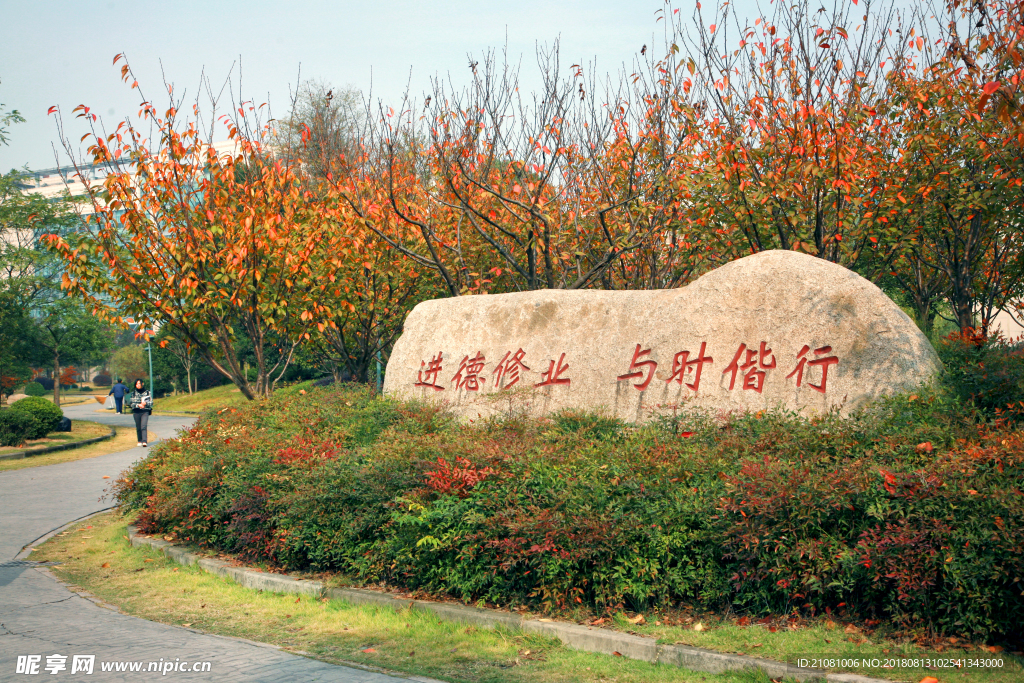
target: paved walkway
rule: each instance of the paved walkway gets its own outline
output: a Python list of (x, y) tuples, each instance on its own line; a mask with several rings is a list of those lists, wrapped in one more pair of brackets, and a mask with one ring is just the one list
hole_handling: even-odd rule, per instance
[[(147, 454), (147, 449), (133, 448), (127, 451), (78, 461), (0, 473), (0, 681), (34, 680), (30, 677), (16, 673), (18, 656), (39, 655), (38, 674), (49, 680), (62, 677), (87, 681), (135, 681), (166, 680), (227, 682), (232, 681), (334, 681), (346, 683), (392, 683), (404, 679), (348, 667), (327, 664), (288, 653), (272, 647), (151, 622), (106, 609), (73, 593), (44, 570), (14, 561), (23, 547), (66, 523), (111, 506), (110, 500), (102, 500), (106, 486), (128, 465)], [(67, 406), (65, 413), (74, 419), (85, 419), (135, 429), (131, 416), (95, 412), (96, 405)], [(150, 662), (162, 663), (167, 662), (211, 662), (208, 672), (146, 673)], [(154, 415), (149, 428), (162, 438), (172, 437), (178, 429), (191, 423), (191, 419)], [(107, 662), (142, 662), (141, 673), (103, 673), (100, 666)], [(71, 673), (74, 655), (95, 655), (93, 674)], [(65, 669), (53, 676), (46, 668), (49, 655), (63, 655)]]

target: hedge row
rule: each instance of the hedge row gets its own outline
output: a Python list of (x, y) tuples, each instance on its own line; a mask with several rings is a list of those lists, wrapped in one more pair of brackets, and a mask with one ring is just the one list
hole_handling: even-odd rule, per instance
[(696, 415), (636, 428), (594, 415), (567, 413), (548, 419), (510, 419), (461, 426), (436, 407), (374, 399), (359, 390), (330, 388), (205, 416), (190, 432), (136, 464), (119, 483), (118, 499), (148, 531), (172, 532), (185, 539), (289, 568), (339, 571), (359, 579), (501, 604), (526, 604), (551, 610), (581, 606), (598, 611), (680, 603), (713, 610), (729, 604), (749, 614), (832, 611), (865, 618), (889, 618), (909, 627), (928, 624), (944, 633), (997, 636), (1015, 632), (1024, 609), (1024, 496), (1020, 489), (1024, 433), (984, 421), (958, 400), (931, 394), (895, 397), (847, 420), (833, 415), (813, 420), (779, 413), (733, 416), (726, 423)]

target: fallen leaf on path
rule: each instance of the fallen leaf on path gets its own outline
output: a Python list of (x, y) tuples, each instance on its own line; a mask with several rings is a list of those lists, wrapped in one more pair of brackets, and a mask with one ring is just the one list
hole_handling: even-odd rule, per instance
[(110, 476), (109, 475), (105, 475), (101, 478), (106, 479), (110, 479)]
[(360, 651), (367, 653), (374, 653), (377, 651), (373, 648), (367, 648)]
[(146, 559), (143, 561), (147, 563), (155, 561), (154, 559), (150, 558)]
[(696, 631), (700, 632), (706, 629), (702, 623), (703, 622), (698, 622), (693, 626), (693, 630)]
[(189, 623), (183, 623), (182, 626), (185, 627), (189, 627), (193, 624), (191, 622)]
[(938, 679), (934, 677), (930, 676), (927, 676), (922, 679), (919, 683), (938, 683)]
[(850, 624), (845, 627), (844, 632), (848, 634), (856, 634), (860, 632), (859, 628), (852, 624)]
[(589, 624), (590, 626), (594, 626), (604, 624), (607, 620), (608, 619), (602, 617), (602, 618), (597, 619)]
[(626, 619), (629, 623), (634, 624), (641, 624), (645, 622), (645, 618), (641, 613), (635, 617)]
[(110, 563), (108, 562), (106, 562), (101, 565), (101, 568), (108, 568), (110, 567)]
[(612, 655), (620, 657), (623, 655), (621, 653), (617, 651), (613, 651)]

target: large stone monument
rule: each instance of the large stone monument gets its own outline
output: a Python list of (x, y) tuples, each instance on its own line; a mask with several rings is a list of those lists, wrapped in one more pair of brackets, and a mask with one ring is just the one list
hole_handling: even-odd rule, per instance
[(595, 410), (633, 422), (694, 405), (721, 411), (784, 408), (811, 414), (838, 408), (844, 415), (879, 396), (912, 388), (932, 378), (941, 369), (936, 353), (914, 323), (875, 285), (842, 266), (792, 251), (767, 251), (732, 262), (679, 289), (634, 291), (556, 290), (439, 299), (424, 302), (413, 308), (388, 362), (384, 390), (387, 395), (445, 401), (459, 415), (471, 419), (517, 408), (540, 414), (567, 408)]

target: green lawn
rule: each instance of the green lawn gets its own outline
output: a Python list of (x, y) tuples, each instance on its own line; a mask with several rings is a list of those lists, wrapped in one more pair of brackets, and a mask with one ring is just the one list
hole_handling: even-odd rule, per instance
[[(193, 567), (181, 567), (150, 547), (133, 548), (127, 541), (125, 520), (109, 512), (55, 538), (33, 551), (31, 560), (63, 562), (53, 570), (62, 578), (128, 613), (151, 620), (270, 643), (335, 663), (351, 661), (456, 681), (537, 681), (541, 683), (579, 680), (756, 682), (769, 683), (758, 671), (717, 676), (567, 649), (556, 641), (515, 631), (479, 629), (437, 619), (428, 613), (352, 605), (339, 601), (257, 592)], [(1009, 683), (1021, 680), (1022, 671), (1019, 657), (951, 639), (946, 649), (923, 648), (912, 642), (890, 641), (856, 627), (830, 621), (751, 623), (733, 618), (663, 616), (651, 613), (638, 625), (621, 613), (600, 626), (658, 638), (661, 642), (678, 643), (784, 661), (802, 657), (890, 660), (1002, 659), (1003, 669), (941, 669), (922, 666), (833, 668), (896, 681), (918, 681), (933, 675), (942, 683)]]
[(428, 613), (351, 605), (340, 601), (258, 592), (195, 568), (178, 565), (150, 547), (134, 548), (127, 541), (125, 521), (109, 512), (61, 534), (34, 550), (30, 560), (61, 562), (51, 569), (58, 577), (131, 615), (167, 624), (263, 642), (332, 663), (355, 662), (444, 680), (480, 683), (564, 683), (579, 681), (616, 681), (622, 683), (701, 683), (768, 683), (768, 678), (759, 671), (714, 675), (609, 656), (571, 650), (555, 640), (510, 630), (489, 630), (440, 620)]
[(110, 427), (93, 422), (77, 420), (73, 420), (71, 432), (53, 432), (42, 438), (27, 441), (24, 446), (19, 448), (7, 447), (0, 448), (0, 455), (4, 455), (24, 452), (56, 445), (68, 444), (110, 434)]
[(190, 395), (186, 393), (155, 399), (154, 408), (156, 412), (200, 413), (206, 410), (244, 404), (248, 401), (234, 385), (224, 385), (200, 391)]
[[(0, 460), (0, 472), (26, 468), (51, 465), (96, 457), (129, 449), (136, 445), (136, 435), (133, 427), (122, 427), (116, 434), (114, 438), (96, 443), (75, 448), (22, 458)], [(155, 440), (159, 437), (150, 430), (149, 435), (150, 440)], [(103, 434), (109, 433), (109, 427), (98, 425), (105, 430)], [(108, 476), (116, 476), (119, 472), (112, 470)]]

